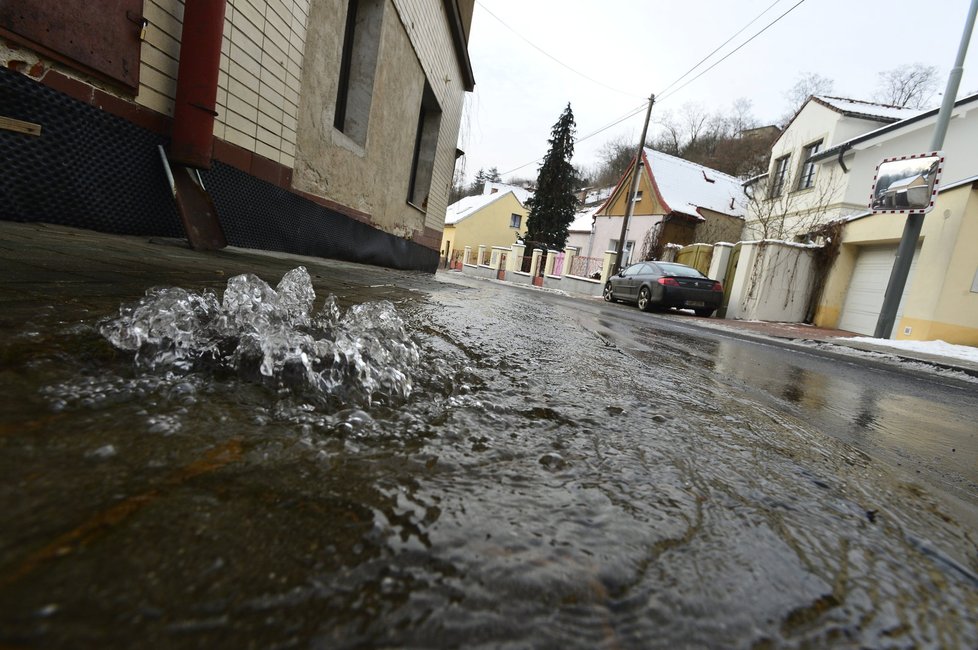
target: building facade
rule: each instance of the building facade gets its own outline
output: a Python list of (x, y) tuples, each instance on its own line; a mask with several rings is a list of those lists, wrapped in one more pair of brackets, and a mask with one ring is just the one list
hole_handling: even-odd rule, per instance
[(665, 244), (711, 243), (737, 241), (742, 231), (745, 199), (740, 180), (716, 170), (645, 147), (638, 179), (638, 194), (633, 194), (629, 186), (634, 162), (623, 175), (618, 185), (594, 216), (593, 250), (616, 250), (629, 201), (634, 201), (632, 215), (628, 222), (623, 247), (623, 264), (646, 259), (658, 259)]
[[(971, 95), (956, 101), (943, 146), (944, 162), (934, 209), (925, 216), (891, 338), (915, 340), (939, 340), (966, 345), (978, 345), (978, 153), (973, 144), (978, 141), (978, 95)], [(906, 218), (903, 214), (870, 214), (868, 208), (877, 165), (885, 158), (927, 153), (937, 118), (937, 108), (841, 142), (813, 158), (821, 174), (834, 167), (846, 181), (842, 201), (854, 211), (842, 225), (839, 253), (826, 279), (815, 317), (816, 324), (873, 336)]]
[(802, 107), (772, 145), (768, 172), (747, 182), (745, 187), (749, 197), (744, 233), (745, 240), (761, 240), (765, 239), (805, 241), (818, 226), (839, 217), (857, 213), (863, 209), (862, 198), (855, 203), (846, 195), (850, 179), (838, 168), (817, 165), (814, 160), (821, 153), (852, 138), (916, 115), (921, 111), (838, 97), (813, 96)]
[[(531, 194), (524, 189), (500, 184), (487, 184), (484, 194), (462, 198), (448, 207), (441, 245), (441, 251), (446, 261), (459, 261), (467, 246), (473, 251), (477, 251), (479, 246), (499, 246), (508, 247), (525, 236), (528, 211), (524, 203)], [(476, 264), (474, 260), (467, 261)]]
[[(364, 262), (398, 268), (433, 270), (436, 266), (455, 158), (464, 94), (475, 85), (466, 46), (474, 1), (470, 0), (227, 0), (221, 25), (215, 104), (192, 107), (213, 115), (211, 160), (199, 170), (229, 244)], [(39, 130), (39, 135), (0, 129), (0, 185), (4, 198), (0, 218), (22, 221), (44, 221), (116, 233), (180, 237), (185, 234), (164, 174), (158, 147), (169, 150), (183, 71), (181, 51), (185, 49), (184, 16), (196, 0), (122, 0), (107, 4), (64, 0), (15, 0), (0, 7), (0, 89), (4, 97), (2, 116)]]

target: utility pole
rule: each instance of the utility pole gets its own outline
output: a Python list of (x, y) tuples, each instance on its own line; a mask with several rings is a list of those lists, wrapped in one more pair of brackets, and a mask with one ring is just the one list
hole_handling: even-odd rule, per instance
[[(905, 286), (916, 245), (923, 225), (925, 213), (909, 213), (907, 219), (889, 280), (873, 338), (889, 338), (896, 319), (896, 315)], [(939, 110), (929, 152), (936, 152), (942, 149), (963, 71), (963, 65), (978, 11), (978, 0), (972, 0), (965, 25), (954, 66), (949, 75), (941, 106)]]
[(629, 221), (633, 213), (635, 200), (637, 195), (639, 174), (642, 165), (643, 153), (651, 113), (655, 98), (655, 94), (650, 94), (647, 111), (640, 141), (638, 145), (635, 160), (635, 164), (632, 171), (630, 186), (627, 198), (626, 212), (616, 250), (616, 259), (614, 271), (616, 274), (621, 268), (626, 235)]

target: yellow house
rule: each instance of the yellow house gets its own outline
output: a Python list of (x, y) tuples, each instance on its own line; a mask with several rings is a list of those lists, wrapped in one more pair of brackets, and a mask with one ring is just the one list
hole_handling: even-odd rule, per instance
[[(913, 340), (943, 340), (949, 343), (978, 346), (978, 177), (972, 177), (947, 186), (940, 192), (934, 209), (926, 216), (891, 338)], [(815, 318), (816, 325), (843, 329), (873, 336), (883, 296), (905, 221), (905, 215), (877, 214), (854, 219), (845, 226), (839, 255), (828, 276)]]
[(493, 184), (487, 185), (486, 193), (461, 199), (448, 207), (441, 245), (442, 256), (450, 261), (461, 260), (465, 246), (471, 246), (474, 255), (480, 245), (491, 246), (510, 246), (526, 233), (526, 218), (529, 212), (523, 204), (529, 193), (521, 188)]

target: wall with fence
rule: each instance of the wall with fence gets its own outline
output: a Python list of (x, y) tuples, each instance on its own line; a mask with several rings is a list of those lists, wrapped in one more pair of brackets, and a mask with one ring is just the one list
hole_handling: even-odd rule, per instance
[[(721, 281), (727, 293), (725, 318), (790, 322), (804, 321), (813, 284), (813, 254), (816, 247), (783, 242), (765, 242), (730, 244), (675, 246), (667, 247), (665, 258), (674, 258), (678, 262), (700, 267), (707, 276)], [(567, 247), (564, 252), (532, 250), (528, 256), (524, 245), (515, 244), (510, 247), (479, 246), (475, 252), (466, 247), (462, 269), (464, 273), (485, 278), (497, 278), (518, 284), (539, 286), (585, 296), (599, 296), (615, 264), (615, 251), (607, 251), (601, 259), (578, 256), (576, 247)]]
[(604, 274), (613, 266), (613, 261), (609, 263), (608, 254), (614, 256), (614, 252), (607, 252), (603, 258), (578, 257), (576, 248), (568, 247), (563, 251), (545, 251), (537, 249), (528, 252), (523, 244), (515, 244), (510, 247), (498, 247), (478, 246), (476, 250), (466, 246), (460, 267), (463, 273), (477, 277), (501, 279), (518, 284), (539, 286), (566, 291), (570, 293), (597, 296), (601, 294)]

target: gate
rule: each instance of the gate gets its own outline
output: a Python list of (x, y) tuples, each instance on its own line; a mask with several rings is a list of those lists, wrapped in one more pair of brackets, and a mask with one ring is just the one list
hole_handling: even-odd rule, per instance
[(717, 318), (725, 318), (731, 294), (732, 286), (737, 270), (741, 249), (741, 244), (737, 243), (733, 248), (727, 264), (726, 274), (723, 281), (724, 293), (722, 303), (720, 308), (717, 312)]

